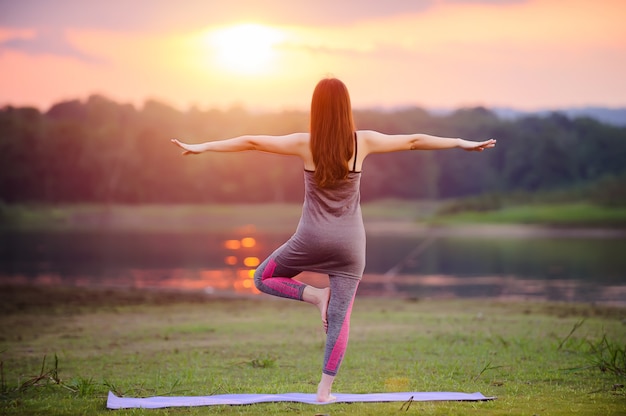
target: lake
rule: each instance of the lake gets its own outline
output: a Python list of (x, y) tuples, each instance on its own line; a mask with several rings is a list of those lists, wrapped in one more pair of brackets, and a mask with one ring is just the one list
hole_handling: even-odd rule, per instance
[[(626, 304), (626, 237), (621, 233), (569, 232), (562, 230), (526, 233), (515, 227), (509, 232), (484, 233), (478, 228), (459, 232), (442, 232), (438, 230), (392, 233), (368, 232), (366, 272), (358, 292), (363, 296), (392, 296), (417, 299), (434, 298), (478, 298), (542, 300)], [(0, 236), (0, 282), (18, 284), (67, 285), (93, 287), (123, 287), (201, 291), (218, 295), (258, 295), (251, 278), (254, 268), (290, 235), (241, 230), (230, 233), (159, 232), (109, 232), (5, 233)], [(306, 272), (301, 280), (317, 285), (326, 285), (328, 277)]]

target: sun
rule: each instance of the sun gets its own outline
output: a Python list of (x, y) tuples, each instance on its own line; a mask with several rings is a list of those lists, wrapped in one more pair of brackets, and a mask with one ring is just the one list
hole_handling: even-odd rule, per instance
[(277, 54), (276, 46), (284, 40), (285, 34), (278, 29), (258, 24), (240, 24), (215, 30), (207, 33), (206, 39), (214, 55), (214, 62), (225, 71), (242, 75), (258, 75), (269, 72), (274, 66)]

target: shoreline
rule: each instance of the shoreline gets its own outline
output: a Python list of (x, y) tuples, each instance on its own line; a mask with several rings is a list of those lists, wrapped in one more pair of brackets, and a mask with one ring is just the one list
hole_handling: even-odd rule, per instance
[(401, 235), (422, 234), (435, 238), (446, 237), (511, 238), (544, 238), (548, 237), (557, 238), (626, 238), (626, 229), (598, 227), (564, 227), (543, 225), (521, 224), (483, 224), (477, 225), (473, 224), (453, 225), (431, 225), (406, 221), (374, 221), (365, 221), (366, 232), (377, 235), (394, 234)]
[[(199, 290), (151, 287), (83, 286), (57, 284), (19, 283), (0, 283), (0, 298), (3, 302), (0, 311), (4, 313), (26, 313), (30, 310), (51, 309), (57, 312), (67, 309), (96, 309), (104, 307), (141, 305), (164, 306), (186, 303), (192, 304), (216, 302), (235, 302), (246, 301), (266, 303), (282, 303), (284, 299), (262, 294), (246, 294), (226, 292), (210, 293)], [(626, 303), (555, 300), (543, 298), (532, 298), (516, 295), (497, 297), (451, 297), (447, 296), (418, 298), (409, 296), (401, 296), (361, 294), (358, 298), (367, 302), (388, 302), (394, 300), (403, 302), (429, 304), (436, 306), (442, 303), (489, 304), (508, 305), (514, 309), (529, 305), (540, 307), (561, 308), (565, 310), (592, 309), (601, 315), (618, 315), (626, 318)]]
[[(527, 224), (458, 224), (434, 225), (409, 219), (365, 219), (364, 224), (367, 235), (386, 236), (413, 236), (418, 235), (430, 238), (507, 238), (515, 239), (550, 238), (581, 238), (615, 239), (626, 238), (626, 228), (562, 226)], [(94, 218), (77, 222), (58, 224), (22, 224), (0, 225), (0, 238), (4, 235), (27, 233), (138, 233), (172, 233), (176, 234), (223, 233), (241, 232), (291, 235), (297, 229), (297, 219), (289, 218), (282, 222), (278, 218), (263, 222), (246, 222), (216, 218), (211, 221), (190, 221), (186, 223), (172, 223), (142, 220), (135, 221), (118, 221), (114, 220), (100, 221)]]
[[(237, 230), (258, 231), (268, 233), (287, 233), (295, 231), (300, 217), (302, 205), (293, 203), (275, 203), (250, 205), (232, 204), (180, 205), (94, 205), (87, 204), (67, 205), (0, 205), (0, 233), (21, 232), (218, 232)], [(460, 219), (439, 219), (435, 215), (439, 203), (431, 201), (378, 201), (361, 204), (366, 231), (376, 234), (430, 233), (436, 236), (475, 236), (484, 237), (509, 235), (518, 238), (550, 236), (616, 238), (626, 237), (626, 225), (609, 217), (598, 217), (604, 211), (584, 211), (592, 217), (579, 216), (575, 218), (568, 214), (569, 222), (558, 221), (553, 219), (565, 216), (574, 205), (555, 206), (551, 217), (511, 217), (507, 222), (498, 216)], [(619, 210), (611, 213), (626, 216), (626, 211)]]
[[(511, 280), (506, 277), (496, 276), (483, 276), (468, 278), (438, 275), (408, 275), (364, 274), (358, 297), (362, 299), (407, 301), (412, 302), (485, 302), (527, 304), (579, 305), (616, 308), (626, 310), (626, 286), (607, 286), (604, 290), (604, 296), (588, 299), (561, 297), (553, 297), (555, 288), (571, 288), (570, 281), (550, 280), (550, 287), (537, 291), (543, 282), (531, 279), (532, 290), (524, 291), (519, 284), (504, 289), (497, 294), (490, 294), (485, 291), (468, 296), (459, 295), (450, 289), (455, 285), (466, 284), (482, 287), (490, 285), (496, 287)], [(17, 287), (27, 291), (68, 292), (79, 294), (112, 294), (124, 297), (154, 299), (187, 299), (193, 301), (215, 301), (232, 300), (273, 301), (279, 300), (255, 290), (241, 291), (231, 288), (216, 289), (210, 286), (190, 288), (182, 286), (162, 285), (138, 285), (113, 283), (88, 284), (74, 281), (28, 281), (13, 279), (0, 282), (0, 292), (19, 291)], [(328, 287), (328, 278), (323, 275), (303, 271), (299, 280), (315, 287)], [(423, 288), (423, 292), (404, 292), (397, 287), (416, 282)], [(442, 288), (440, 292), (431, 289)]]

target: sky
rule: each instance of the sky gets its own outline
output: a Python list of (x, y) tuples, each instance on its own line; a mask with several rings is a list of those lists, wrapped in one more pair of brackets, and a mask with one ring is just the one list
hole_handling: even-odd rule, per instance
[(308, 110), (314, 85), (323, 77), (334, 76), (347, 83), (355, 108), (394, 108), (408, 106), (448, 109), (471, 106), (502, 107), (530, 110), (588, 106), (625, 107), (626, 101), (626, 0), (269, 0), (0, 0), (0, 105), (35, 106), (44, 111), (57, 102), (76, 99), (85, 100), (92, 94), (100, 94), (118, 102), (140, 106), (151, 98), (183, 110), (193, 107), (205, 109), (239, 106), (253, 110)]

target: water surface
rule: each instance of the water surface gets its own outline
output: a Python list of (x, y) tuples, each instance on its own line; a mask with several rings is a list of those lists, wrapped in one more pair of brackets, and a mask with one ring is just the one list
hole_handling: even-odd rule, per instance
[[(562, 232), (530, 236), (438, 235), (421, 232), (398, 234), (368, 233), (366, 272), (359, 289), (361, 296), (392, 296), (416, 298), (482, 298), (546, 300), (626, 304), (626, 238), (611, 236), (572, 236)], [(218, 294), (258, 294), (251, 279), (254, 268), (289, 236), (238, 231), (230, 233), (125, 232), (4, 233), (0, 241), (0, 282), (13, 283), (57, 284), (94, 287), (122, 287), (194, 290)], [(305, 273), (301, 279), (316, 285), (327, 285), (327, 276)]]

